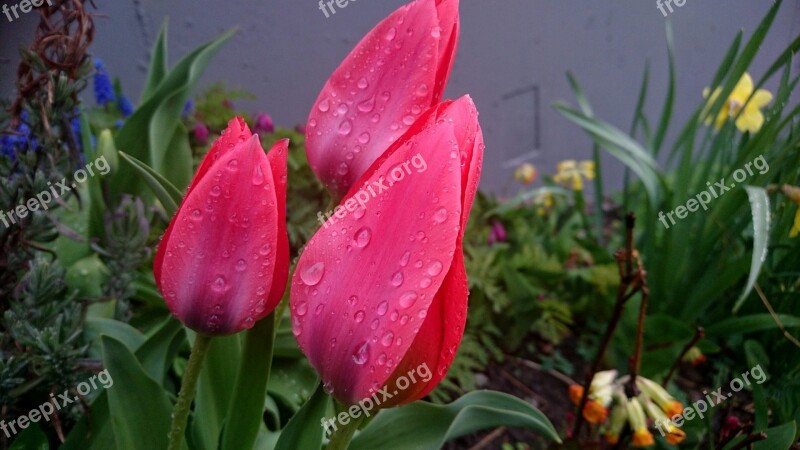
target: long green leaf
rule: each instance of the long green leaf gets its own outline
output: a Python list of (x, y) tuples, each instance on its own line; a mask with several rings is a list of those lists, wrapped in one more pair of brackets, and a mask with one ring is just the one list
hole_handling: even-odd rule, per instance
[(546, 416), (527, 402), (504, 393), (489, 391), (474, 391), (447, 405), (439, 405), (420, 401), (382, 412), (351, 442), (350, 450), (365, 450), (380, 449), (384, 450), (401, 449), (435, 450), (440, 448), (448, 441), (478, 431), (501, 426), (525, 428), (535, 431), (556, 442), (560, 442), (558, 434)]
[(324, 418), (330, 402), (330, 398), (325, 392), (320, 382), (314, 393), (298, 412), (291, 418), (286, 426), (281, 432), (280, 436), (274, 450), (293, 450), (297, 449), (310, 450), (315, 450), (320, 448), (324, 432), (320, 421)]
[(182, 200), (182, 196), (179, 190), (166, 179), (153, 169), (134, 157), (123, 152), (119, 152), (119, 155), (122, 160), (129, 164), (156, 196), (163, 206), (169, 216), (173, 216), (177, 211), (178, 207)]
[[(706, 328), (706, 335), (708, 338), (721, 336), (743, 334), (754, 332), (772, 330), (779, 330), (774, 317), (767, 313), (732, 318), (724, 320)], [(778, 318), (785, 328), (800, 328), (800, 317), (778, 314)]]
[(121, 342), (109, 336), (102, 336), (103, 362), (113, 380), (113, 385), (106, 390), (113, 429), (117, 448), (129, 450), (149, 450), (166, 448), (172, 407), (168, 394), (157, 382), (147, 375), (139, 362), (130, 350)]
[(253, 328), (246, 332), (240, 367), (237, 376), (235, 388), (228, 411), (228, 418), (223, 429), (221, 450), (229, 450), (248, 449), (254, 446), (262, 421), (273, 352), (273, 346), (275, 335), (275, 316), (271, 314), (256, 323)]
[(753, 223), (753, 235), (754, 243), (750, 271), (747, 283), (743, 292), (737, 301), (733, 309), (733, 313), (737, 312), (752, 290), (757, 280), (763, 264), (767, 256), (770, 227), (770, 206), (768, 194), (765, 189), (751, 186), (746, 186), (745, 188), (749, 199), (752, 213)]
[(166, 76), (168, 71), (167, 64), (167, 43), (168, 21), (165, 19), (160, 31), (155, 45), (153, 49), (147, 80), (142, 94), (141, 101), (142, 104), (149, 100), (155, 92), (162, 81)]

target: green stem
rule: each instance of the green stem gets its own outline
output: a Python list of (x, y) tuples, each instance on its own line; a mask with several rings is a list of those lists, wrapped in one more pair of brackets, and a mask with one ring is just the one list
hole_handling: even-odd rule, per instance
[(335, 431), (328, 444), (325, 450), (347, 450), (352, 439), (356, 431), (359, 427), (364, 419), (363, 414), (357, 418), (352, 418), (347, 424), (342, 426)]
[(181, 450), (182, 446), (188, 417), (192, 401), (193, 401), (200, 372), (212, 338), (208, 336), (197, 334), (187, 367), (184, 375), (180, 392), (172, 414), (172, 423), (169, 434), (169, 450)]

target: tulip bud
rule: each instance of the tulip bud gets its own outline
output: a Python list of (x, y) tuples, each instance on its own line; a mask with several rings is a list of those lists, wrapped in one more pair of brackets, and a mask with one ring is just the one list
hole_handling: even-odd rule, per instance
[(189, 328), (206, 335), (228, 335), (248, 328), (272, 311), (283, 294), (288, 273), (288, 241), (285, 222), (286, 161), (289, 142), (283, 139), (266, 156), (256, 135), (252, 135), (242, 119), (236, 117), (229, 125), (203, 160), (189, 187), (186, 195), (163, 237), (154, 262), (154, 273), (157, 284), (171, 312)]
[(209, 130), (205, 124), (199, 121), (194, 127), (193, 132), (195, 139), (199, 145), (206, 145), (208, 141), (209, 134), (210, 134)]
[(440, 102), (453, 64), (458, 38), (458, 0), (418, 0), (402, 7), (382, 21), (362, 39), (327, 81), (309, 115), (306, 136), (306, 145), (310, 166), (335, 199), (341, 199), (379, 156), (412, 126), (422, 113)]
[(274, 124), (272, 118), (269, 114), (265, 113), (261, 113), (256, 116), (254, 128), (253, 130), (255, 133), (272, 134), (275, 130)]

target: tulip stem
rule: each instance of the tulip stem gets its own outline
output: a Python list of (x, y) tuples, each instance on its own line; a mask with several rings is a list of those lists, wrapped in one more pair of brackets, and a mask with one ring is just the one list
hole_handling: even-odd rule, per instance
[(346, 450), (349, 446), (351, 440), (364, 419), (363, 415), (358, 416), (360, 417), (355, 418), (351, 416), (350, 421), (335, 431), (330, 440), (325, 450)]
[(181, 450), (182, 446), (188, 417), (192, 401), (193, 401), (200, 372), (212, 338), (197, 333), (188, 364), (183, 378), (180, 392), (172, 414), (172, 422), (169, 434), (169, 450)]

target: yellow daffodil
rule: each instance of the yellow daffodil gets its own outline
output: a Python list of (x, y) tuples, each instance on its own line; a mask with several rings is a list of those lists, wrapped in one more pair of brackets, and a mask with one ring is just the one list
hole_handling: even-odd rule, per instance
[(524, 163), (517, 168), (514, 173), (514, 178), (519, 182), (525, 185), (529, 185), (537, 178), (538, 172), (535, 166), (529, 163)]
[[(772, 101), (773, 96), (768, 90), (760, 89), (754, 92), (754, 85), (750, 75), (746, 72), (738, 82), (714, 121), (715, 129), (720, 130), (727, 120), (734, 118), (736, 127), (742, 132), (757, 133), (763, 125), (765, 119), (761, 110)], [(704, 115), (715, 102), (721, 93), (721, 88), (716, 88), (712, 94), (707, 87), (703, 93), (704, 98), (708, 98)], [(706, 125), (710, 125), (712, 120), (710, 118), (706, 121)]]
[(574, 160), (565, 160), (557, 164), (557, 172), (553, 179), (556, 183), (561, 184), (566, 187), (570, 187), (576, 191), (583, 191), (583, 178), (589, 180), (593, 180), (595, 176), (595, 166), (593, 161), (582, 161), (579, 163)]
[(782, 189), (784, 195), (797, 205), (799, 206), (795, 214), (794, 222), (789, 234), (789, 237), (792, 238), (797, 237), (800, 233), (800, 187), (793, 186), (789, 185), (784, 185)]

